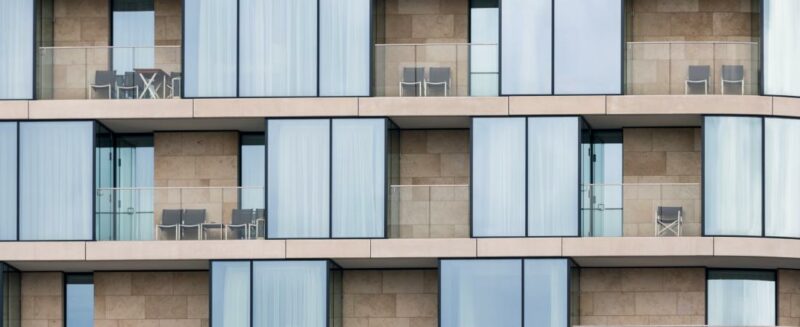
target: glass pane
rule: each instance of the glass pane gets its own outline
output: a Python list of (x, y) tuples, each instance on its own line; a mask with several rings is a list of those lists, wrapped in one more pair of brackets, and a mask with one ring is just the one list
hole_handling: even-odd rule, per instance
[(564, 259), (537, 259), (533, 260), (524, 260), (524, 306), (525, 322), (524, 327), (568, 327), (568, 303), (569, 299), (568, 292), (568, 284), (569, 272), (568, 261)]
[(17, 222), (17, 122), (0, 122), (0, 181), (4, 181), (0, 185), (0, 240), (17, 240)]
[(499, 8), (496, 6), (487, 8), (471, 8), (470, 13), (470, 37), (471, 43), (469, 55), (470, 55), (470, 95), (475, 96), (495, 96), (498, 94), (499, 62), (498, 46), (499, 40)]
[(622, 81), (622, 5), (621, 0), (555, 0), (554, 17), (555, 38), (554, 43), (554, 94), (621, 94)]
[(522, 326), (522, 260), (442, 260), (440, 269), (441, 327), (448, 327), (518, 326)]
[(241, 160), (241, 185), (243, 188), (241, 191), (240, 209), (264, 209), (264, 188), (266, 168), (265, 165), (265, 155), (264, 134), (243, 134), (241, 137), (240, 162)]
[(250, 327), (250, 269), (251, 263), (248, 261), (227, 261), (221, 262), (212, 262), (211, 271), (212, 280), (211, 291), (211, 306), (212, 326), (219, 327)]
[(94, 143), (93, 122), (21, 122), (19, 126), (20, 130), (20, 177), (19, 194), (20, 240), (92, 240), (93, 202), (94, 194), (93, 175)]
[(525, 118), (474, 118), (472, 126), (473, 190), (472, 204), (473, 216), (472, 228), (474, 236), (525, 236), (525, 196), (526, 192), (525, 171), (525, 149), (526, 122)]
[(96, 190), (95, 195), (95, 212), (96, 226), (95, 237), (99, 240), (106, 240), (113, 239), (114, 216), (114, 194), (113, 190), (114, 184), (114, 147), (113, 134), (101, 125), (96, 124), (95, 148), (94, 163), (95, 174), (94, 178)]
[(385, 208), (386, 154), (386, 119), (333, 119), (332, 124), (333, 131), (332, 140), (332, 219), (333, 237), (357, 237), (362, 238), (384, 236)]
[(253, 327), (315, 326), (325, 326), (327, 318), (327, 277), (328, 267), (326, 261), (265, 261), (261, 262), (253, 262), (253, 283), (252, 287), (253, 297)]
[(126, 72), (132, 72), (134, 68), (155, 68), (155, 14), (154, 9), (143, 11), (117, 11), (116, 7), (113, 16), (113, 68), (119, 76)]
[(0, 6), (0, 54), (0, 99), (33, 99), (34, 54), (33, 50), (34, 42), (34, 21), (34, 1), (28, 0), (2, 0)]
[(317, 96), (317, 0), (239, 0), (239, 36), (240, 40), (239, 69), (240, 96)]
[(764, 94), (776, 95), (800, 96), (800, 62), (795, 54), (800, 53), (800, 21), (796, 18), (800, 10), (800, 2), (792, 0), (764, 0), (763, 26), (764, 40), (763, 50), (764, 56)]
[(185, 25), (184, 30), (185, 39), (184, 44), (184, 70), (185, 79), (184, 84), (185, 92), (188, 97), (232, 97), (237, 95), (237, 82), (236, 78), (237, 56), (237, 0), (204, 0), (202, 1), (184, 1), (185, 8), (183, 17)]
[(93, 326), (94, 318), (94, 287), (91, 275), (65, 275), (66, 281), (66, 288), (65, 305), (66, 327), (84, 327)]
[(329, 238), (330, 190), (330, 120), (324, 119), (268, 120), (268, 205), (268, 233), (270, 238)]
[(370, 50), (371, 46), (370, 29), (370, 0), (320, 0), (319, 16), (320, 32), (319, 38), (320, 56), (320, 96), (369, 96), (370, 78)]
[(771, 271), (712, 270), (711, 270), (708, 273), (708, 315), (707, 319), (708, 325), (715, 326), (774, 326), (776, 313), (775, 274)]
[(528, 118), (527, 146), (528, 182), (528, 236), (577, 236), (578, 232), (579, 184), (579, 119), (575, 117), (545, 117), (540, 118)]
[(800, 166), (800, 120), (792, 119), (765, 118), (765, 127), (765, 231), (767, 236), (792, 237), (800, 237), (800, 207), (795, 203), (800, 197), (800, 171), (796, 168)]
[(4, 264), (0, 264), (0, 304), (2, 308), (0, 311), (0, 324), (4, 327), (21, 327), (21, 276), (20, 272)]
[(153, 135), (144, 136), (121, 136), (116, 139), (117, 146), (116, 150), (118, 162), (116, 173), (117, 186), (122, 189), (117, 191), (116, 196), (117, 203), (115, 225), (115, 240), (152, 240), (154, 236), (154, 196), (153, 192), (154, 180), (154, 158)]
[(706, 117), (704, 128), (704, 203), (705, 235), (738, 235), (761, 236), (762, 180), (762, 119), (742, 117)]
[(502, 94), (510, 95), (519, 94), (552, 94), (552, 0), (504, 0), (501, 7), (501, 44)]

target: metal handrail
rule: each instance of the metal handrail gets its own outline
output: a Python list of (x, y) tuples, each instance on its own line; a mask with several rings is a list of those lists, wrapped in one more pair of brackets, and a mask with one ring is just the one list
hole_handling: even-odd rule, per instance
[(581, 186), (665, 186), (663, 185), (672, 186), (689, 186), (700, 185), (700, 183), (684, 183), (671, 182), (667, 183), (620, 183), (598, 184), (581, 184)]
[(412, 184), (397, 184), (396, 185), (392, 185), (388, 186), (391, 188), (412, 187), (467, 187), (470, 185), (468, 184), (418, 184), (420, 185)]
[(385, 44), (375, 44), (376, 47), (404, 46), (456, 46), (460, 45), (473, 46), (471, 45), (478, 46), (497, 46), (497, 43), (395, 43), (389, 44), (383, 43)]
[(135, 187), (113, 188), (96, 188), (97, 191), (106, 191), (129, 190), (154, 190), (185, 189), (264, 189), (264, 186), (191, 186), (189, 187)]
[(157, 48), (181, 48), (181, 45), (161, 45), (157, 46), (57, 46), (43, 47), (39, 47), (39, 49), (51, 49), (55, 50), (64, 49), (128, 49)]
[(748, 41), (630, 41), (625, 44), (702, 44), (739, 44), (754, 45), (758, 45), (758, 42)]

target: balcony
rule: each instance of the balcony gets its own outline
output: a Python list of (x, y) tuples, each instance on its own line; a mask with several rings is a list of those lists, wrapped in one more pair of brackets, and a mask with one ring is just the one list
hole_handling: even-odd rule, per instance
[(701, 187), (699, 183), (641, 183), (639, 184), (586, 184), (581, 187), (581, 220), (583, 236), (608, 236), (612, 237), (627, 236), (701, 236)]
[(37, 86), (36, 84), (37, 99), (157, 99), (178, 98), (181, 94), (181, 46), (131, 47), (91, 46), (76, 46), (74, 47), (42, 47), (38, 49)]
[(96, 218), (95, 227), (96, 239), (101, 241), (122, 240), (210, 240), (235, 239), (263, 239), (266, 223), (264, 210), (260, 208), (264, 198), (264, 187), (159, 187), (157, 188), (97, 188), (96, 193)]
[(390, 190), (390, 208), (388, 230), (390, 238), (470, 238), (470, 225), (469, 214), (470, 206), (469, 185), (391, 185)]
[(425, 43), (423, 44), (379, 44), (375, 46), (373, 94), (377, 96), (393, 97), (400, 96), (410, 97), (427, 96), (496, 96), (498, 92), (498, 44), (456, 43)]
[(757, 42), (713, 41), (676, 41), (657, 41), (655, 42), (628, 42), (626, 48), (626, 94), (639, 95), (715, 94), (720, 95), (757, 95), (759, 91), (759, 46)]

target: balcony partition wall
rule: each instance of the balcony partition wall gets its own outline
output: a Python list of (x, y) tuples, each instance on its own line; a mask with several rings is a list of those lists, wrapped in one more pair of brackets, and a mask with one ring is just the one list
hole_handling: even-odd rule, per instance
[(578, 117), (523, 117), (517, 118), (474, 118), (472, 124), (472, 151), (473, 155), (472, 176), (474, 183), (472, 190), (472, 237), (565, 236), (577, 236), (579, 231), (579, 217), (580, 121)]
[(269, 119), (267, 123), (267, 237), (272, 238), (379, 238), (385, 236), (386, 198), (386, 162), (388, 154), (386, 150), (388, 123), (386, 119)]
[(29, 0), (2, 0), (0, 4), (0, 50), (0, 73), (0, 100), (7, 99), (32, 99), (34, 84), (34, 5), (35, 1)]
[(569, 327), (570, 297), (575, 295), (569, 293), (570, 285), (570, 262), (565, 259), (482, 259), (478, 260), (440, 260), (440, 326), (445, 327), (513, 326), (538, 327)]

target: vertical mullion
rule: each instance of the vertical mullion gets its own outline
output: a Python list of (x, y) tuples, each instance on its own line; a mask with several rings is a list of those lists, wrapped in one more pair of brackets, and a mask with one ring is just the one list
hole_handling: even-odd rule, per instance
[(328, 142), (329, 148), (329, 159), (328, 157), (329, 169), (328, 183), (329, 189), (329, 233), (328, 238), (333, 238), (333, 195), (332, 197), (333, 189), (333, 150), (333, 119), (328, 119), (329, 127), (329, 138)]

